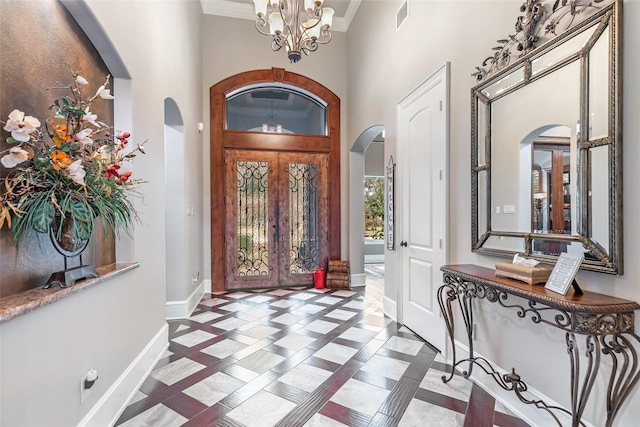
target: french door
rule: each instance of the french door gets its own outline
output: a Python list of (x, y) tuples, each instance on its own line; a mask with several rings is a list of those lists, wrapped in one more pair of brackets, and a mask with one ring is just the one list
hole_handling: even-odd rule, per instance
[(267, 288), (311, 284), (313, 271), (319, 266), (326, 264), (328, 248), (328, 213), (327, 154), (237, 150), (225, 150), (225, 221), (226, 225), (225, 280), (227, 289)]

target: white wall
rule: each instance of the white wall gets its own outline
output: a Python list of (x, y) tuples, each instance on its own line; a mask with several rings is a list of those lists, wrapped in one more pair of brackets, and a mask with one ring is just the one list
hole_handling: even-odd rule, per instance
[(166, 263), (166, 294), (167, 301), (184, 301), (188, 295), (184, 288), (191, 285), (186, 270), (186, 254), (184, 250), (185, 242), (185, 213), (186, 209), (184, 175), (184, 131), (183, 126), (165, 126), (164, 148), (165, 152), (165, 178), (166, 182), (165, 209), (166, 257), (172, 263)]
[[(132, 104), (123, 108), (116, 103), (116, 118), (129, 108), (133, 142), (147, 139), (146, 155), (135, 157), (134, 174), (148, 182), (140, 187), (145, 199), (135, 201), (142, 223), (136, 225), (133, 244), (129, 252), (132, 259), (140, 262), (140, 267), (106, 282), (9, 321), (1, 325), (0, 390), (0, 426), (66, 427), (77, 425), (135, 361), (147, 344), (157, 339), (166, 342), (165, 305), (165, 241), (164, 112), (164, 99), (171, 96), (178, 104), (185, 122), (185, 160), (190, 166), (185, 169), (186, 199), (196, 210), (193, 223), (187, 226), (187, 256), (202, 269), (202, 210), (201, 143), (196, 124), (202, 120), (200, 4), (194, 1), (109, 1), (91, 0), (87, 3), (108, 35), (130, 74)], [(87, 401), (80, 405), (80, 379), (91, 368), (99, 370), (99, 377)], [(128, 396), (119, 396), (121, 405), (125, 404)], [(137, 383), (129, 388), (133, 392)]]
[[(491, 267), (502, 259), (479, 255), (471, 252), (470, 123), (470, 91), (476, 82), (471, 75), (484, 59), (491, 54), (497, 40), (513, 32), (513, 25), (519, 12), (520, 2), (508, 1), (413, 1), (409, 0), (409, 19), (396, 34), (394, 22), (401, 1), (363, 1), (348, 33), (348, 97), (348, 139), (352, 140), (371, 123), (382, 123), (386, 129), (385, 162), (392, 154), (396, 159), (396, 103), (446, 61), (451, 61), (450, 198), (449, 260), (453, 264), (471, 263)], [(533, 324), (529, 319), (521, 320), (512, 312), (492, 304), (477, 305), (478, 339), (475, 343), (477, 351), (507, 370), (514, 366), (530, 385), (565, 406), (569, 406), (569, 363), (564, 342), (564, 334), (552, 328)], [(624, 171), (625, 261), (625, 274), (619, 277), (581, 271), (577, 278), (583, 289), (634, 300), (640, 300), (640, 264), (634, 261), (640, 257), (640, 223), (633, 220), (640, 205), (640, 193), (634, 190), (634, 183), (640, 182), (640, 169), (627, 160)], [(638, 44), (640, 36), (640, 1), (624, 1), (624, 96), (623, 159), (640, 158), (640, 144), (635, 143), (640, 133), (640, 121), (635, 119), (640, 109), (640, 51)], [(640, 417), (640, 406), (631, 404), (640, 400), (640, 390), (636, 387), (618, 416), (617, 426), (635, 425)], [(397, 265), (396, 252), (386, 251), (385, 297), (395, 300), (397, 291), (395, 279)], [(596, 425), (604, 425), (602, 395), (605, 385), (598, 381), (586, 417)]]
[(384, 142), (372, 142), (367, 148), (365, 152), (365, 176), (378, 177), (385, 177), (385, 168), (386, 164), (384, 162)]
[[(203, 18), (203, 50), (202, 109), (209, 112), (209, 88), (223, 79), (242, 72), (277, 67), (306, 76), (325, 86), (340, 98), (341, 106), (341, 206), (348, 207), (349, 195), (346, 185), (348, 176), (348, 149), (355, 139), (346, 141), (346, 118), (347, 100), (346, 77), (346, 34), (333, 31), (332, 40), (329, 44), (320, 46), (317, 51), (305, 56), (296, 64), (290, 64), (284, 51), (272, 52), (269, 38), (258, 33), (255, 28), (255, 21), (206, 15)], [(205, 124), (202, 162), (204, 170), (204, 186), (202, 195), (205, 205), (204, 220), (202, 227), (204, 240), (205, 279), (211, 279), (210, 222), (209, 143), (210, 124), (207, 117)], [(341, 213), (341, 225), (342, 233), (341, 250), (344, 259), (347, 255), (348, 240), (347, 233), (348, 209), (344, 208)], [(218, 245), (222, 242), (211, 242)]]

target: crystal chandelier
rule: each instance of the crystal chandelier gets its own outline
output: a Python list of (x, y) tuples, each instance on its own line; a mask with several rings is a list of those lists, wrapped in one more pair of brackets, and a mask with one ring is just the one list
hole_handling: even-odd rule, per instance
[(327, 44), (331, 39), (331, 34), (328, 29), (331, 27), (334, 11), (331, 7), (322, 7), (323, 0), (253, 0), (257, 17), (256, 28), (261, 34), (273, 37), (272, 48), (276, 52), (285, 46), (290, 62), (295, 63), (301, 59), (302, 53), (307, 54), (316, 50), (320, 44)]

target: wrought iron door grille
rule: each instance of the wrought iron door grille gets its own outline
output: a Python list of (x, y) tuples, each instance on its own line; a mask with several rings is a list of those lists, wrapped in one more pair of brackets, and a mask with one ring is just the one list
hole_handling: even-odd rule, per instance
[(305, 274), (313, 272), (319, 264), (318, 211), (318, 164), (289, 163), (289, 253), (289, 271), (293, 274)]
[(268, 208), (268, 174), (269, 170), (267, 162), (237, 162), (237, 198), (238, 202), (237, 233), (237, 276), (260, 276), (269, 274)]

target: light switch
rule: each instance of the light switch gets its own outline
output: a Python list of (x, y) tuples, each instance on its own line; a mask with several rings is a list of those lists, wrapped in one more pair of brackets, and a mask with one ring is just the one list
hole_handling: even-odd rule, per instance
[(193, 216), (194, 214), (194, 210), (193, 206), (187, 206), (187, 210), (186, 212), (187, 216)]
[(516, 209), (515, 205), (504, 205), (503, 210), (504, 213), (507, 214), (515, 214), (516, 210), (515, 207)]
[(501, 212), (501, 210), (499, 206), (496, 206), (496, 214), (500, 214)]

